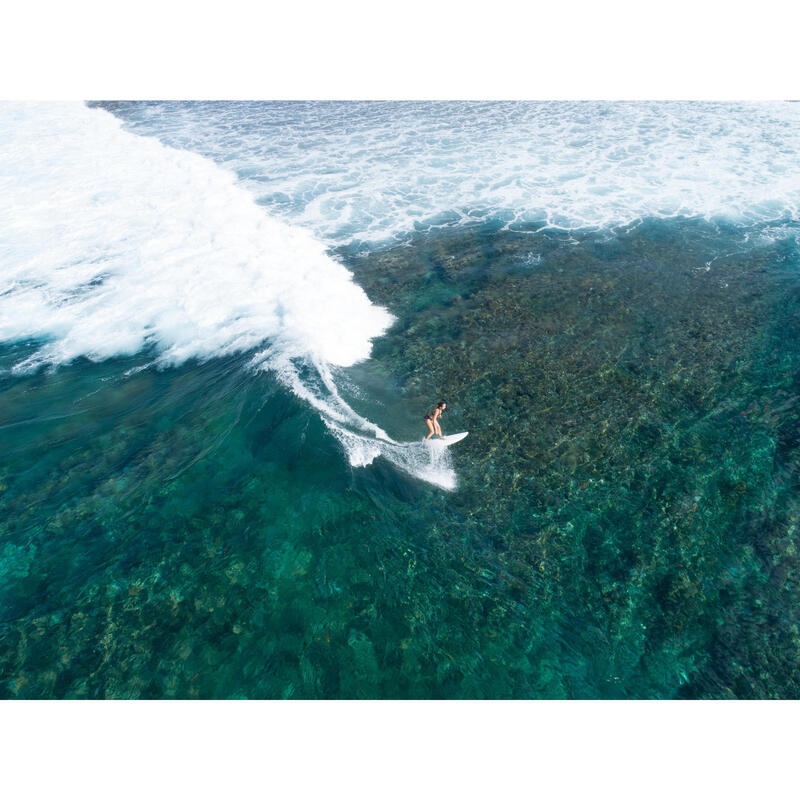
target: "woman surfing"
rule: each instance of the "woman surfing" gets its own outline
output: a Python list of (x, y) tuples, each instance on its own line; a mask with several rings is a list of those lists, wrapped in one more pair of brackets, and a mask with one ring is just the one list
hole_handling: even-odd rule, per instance
[(446, 401), (440, 401), (433, 410), (425, 415), (424, 419), (428, 428), (428, 433), (425, 437), (425, 441), (435, 434), (439, 436), (440, 439), (444, 439), (439, 421), (441, 415), (447, 406)]

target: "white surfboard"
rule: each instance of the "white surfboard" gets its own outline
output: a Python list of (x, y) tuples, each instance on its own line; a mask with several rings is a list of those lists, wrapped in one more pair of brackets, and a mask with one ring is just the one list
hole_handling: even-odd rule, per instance
[(454, 434), (448, 435), (442, 439), (432, 437), (426, 441), (428, 444), (437, 445), (445, 447), (449, 446), (464, 439), (468, 434), (468, 432), (462, 432)]

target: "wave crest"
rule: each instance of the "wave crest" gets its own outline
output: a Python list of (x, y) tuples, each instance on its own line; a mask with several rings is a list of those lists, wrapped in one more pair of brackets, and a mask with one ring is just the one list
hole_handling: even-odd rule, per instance
[(5, 221), (0, 238), (0, 340), (36, 339), (45, 341), (18, 369), (66, 363), (82, 355), (94, 360), (140, 351), (146, 344), (156, 347), (160, 363), (172, 364), (248, 350), (268, 339), (286, 355), (315, 357), (337, 365), (348, 365), (369, 357), (372, 339), (386, 331), (393, 319), (385, 309), (373, 305), (345, 268), (331, 258), (311, 233), (268, 217), (236, 183), (234, 176), (206, 159), (124, 131), (119, 120), (102, 110), (63, 104), (31, 105), (0, 106), (0, 215)]

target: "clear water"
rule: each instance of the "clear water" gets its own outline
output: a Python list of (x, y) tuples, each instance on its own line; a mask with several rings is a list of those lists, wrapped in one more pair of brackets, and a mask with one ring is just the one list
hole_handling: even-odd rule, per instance
[[(14, 107), (4, 131), (3, 189), (16, 191), (0, 239), (4, 284), (0, 296), (0, 691), (3, 697), (471, 697), (798, 697), (797, 459), (800, 338), (794, 110), (789, 106), (470, 104), (135, 104), (110, 107), (128, 129), (100, 108)], [(439, 463), (419, 445), (423, 413), (441, 396), (448, 400), (444, 431), (471, 433)], [(529, 147), (506, 191), (484, 144), (503, 130), (503, 158), (551, 131), (550, 172), (539, 148)], [(607, 178), (590, 211), (560, 165), (570, 160)], [(548, 210), (569, 228), (545, 225), (527, 188), (538, 180)], [(615, 140), (630, 155), (640, 145), (644, 162), (608, 167)], [(391, 150), (407, 153), (406, 176), (383, 167)], [(688, 158), (695, 178), (684, 193), (674, 165)], [(605, 139), (570, 139), (594, 120)], [(409, 182), (433, 187), (415, 201)], [(317, 177), (327, 160), (333, 178), (324, 186)], [(682, 202), (667, 209), (663, 199), (676, 191)]]

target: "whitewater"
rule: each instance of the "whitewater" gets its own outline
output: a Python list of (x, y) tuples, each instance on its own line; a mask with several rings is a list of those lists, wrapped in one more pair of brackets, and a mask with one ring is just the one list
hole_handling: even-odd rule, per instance
[(630, 224), (644, 217), (669, 218), (682, 216), (726, 219), (743, 224), (797, 217), (800, 206), (800, 103), (626, 102), (357, 102), (203, 103), (161, 102), (111, 105), (130, 130), (154, 136), (175, 147), (197, 152), (236, 172), (240, 182), (270, 214), (315, 233), (323, 241), (338, 244), (391, 242), (404, 239), (410, 232), (499, 218), (512, 230), (540, 224), (563, 229), (597, 229)]

